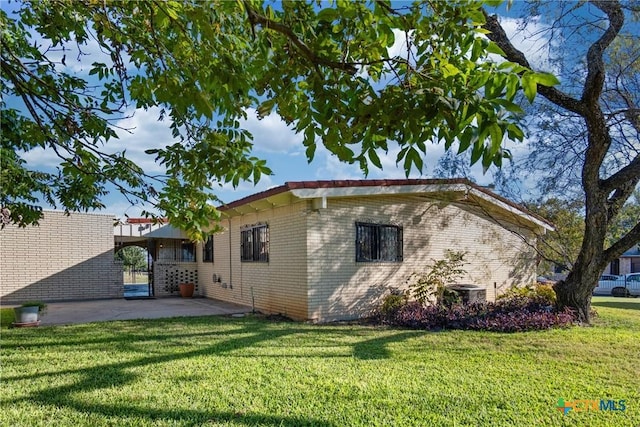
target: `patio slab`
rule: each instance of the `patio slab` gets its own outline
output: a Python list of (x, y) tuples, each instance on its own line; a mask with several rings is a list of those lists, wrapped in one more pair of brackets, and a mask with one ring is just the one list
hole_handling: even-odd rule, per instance
[(148, 319), (189, 316), (230, 315), (251, 312), (251, 308), (231, 303), (204, 298), (180, 298), (168, 297), (164, 298), (128, 300), (120, 299), (61, 302), (49, 302), (45, 313), (41, 318), (41, 326), (74, 324), (118, 320)]

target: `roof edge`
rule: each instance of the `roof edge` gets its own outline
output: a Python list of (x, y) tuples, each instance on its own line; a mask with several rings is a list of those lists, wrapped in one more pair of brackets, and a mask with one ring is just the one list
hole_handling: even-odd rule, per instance
[(456, 178), (454, 179), (395, 179), (373, 180), (328, 180), (306, 181), (289, 181), (279, 186), (247, 196), (229, 203), (220, 205), (217, 210), (224, 211), (229, 210), (239, 206), (279, 194), (292, 190), (303, 189), (345, 188), (352, 187), (371, 187), (378, 186), (387, 187), (403, 185), (427, 185), (450, 184), (462, 184), (474, 186), (472, 182), (465, 178)]
[(245, 197), (229, 203), (220, 205), (217, 209), (224, 212), (249, 203), (290, 191), (305, 189), (323, 189), (357, 187), (383, 187), (421, 185), (464, 185), (474, 189), (521, 212), (524, 216), (529, 216), (545, 224), (550, 231), (556, 227), (548, 220), (528, 210), (523, 206), (495, 193), (486, 187), (481, 186), (473, 182), (466, 178), (456, 178), (446, 179), (432, 178), (430, 179), (393, 179), (371, 180), (327, 180), (305, 181), (292, 181), (286, 182), (282, 185), (260, 192)]

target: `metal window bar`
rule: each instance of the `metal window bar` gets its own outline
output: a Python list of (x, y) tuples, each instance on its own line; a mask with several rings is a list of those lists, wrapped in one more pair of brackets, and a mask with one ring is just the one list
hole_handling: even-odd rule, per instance
[(241, 261), (265, 262), (269, 262), (269, 229), (267, 225), (263, 225), (243, 230), (241, 232)]
[(403, 231), (402, 226), (360, 223), (356, 223), (356, 262), (380, 262), (384, 261), (399, 262), (403, 261)]
[(248, 229), (250, 230), (245, 230), (241, 231), (241, 261), (252, 261), (253, 250), (252, 247), (252, 236), (253, 238), (252, 230)]

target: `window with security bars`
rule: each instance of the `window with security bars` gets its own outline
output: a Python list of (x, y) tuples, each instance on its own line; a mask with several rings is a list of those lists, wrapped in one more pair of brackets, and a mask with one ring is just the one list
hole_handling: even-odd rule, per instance
[(252, 227), (241, 231), (241, 261), (246, 262), (269, 262), (269, 230), (268, 225), (259, 225), (261, 226)]
[(403, 259), (403, 228), (400, 226), (364, 223), (356, 223), (356, 262), (401, 262)]
[(203, 246), (203, 262), (213, 262), (213, 237), (211, 234)]

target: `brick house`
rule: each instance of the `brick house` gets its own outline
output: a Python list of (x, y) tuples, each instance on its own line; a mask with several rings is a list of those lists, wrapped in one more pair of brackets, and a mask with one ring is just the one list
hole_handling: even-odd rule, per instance
[(622, 275), (640, 272), (640, 243), (623, 253), (620, 257), (609, 264), (603, 273), (605, 274)]
[(3, 303), (17, 303), (29, 300), (43, 300), (47, 301), (85, 299), (118, 298), (123, 296), (123, 284), (122, 263), (114, 261), (113, 215), (89, 213), (72, 213), (68, 215), (59, 211), (46, 211), (38, 226), (28, 226), (23, 228), (10, 224), (0, 231), (0, 296)]
[(282, 314), (298, 320), (326, 321), (355, 318), (368, 314), (391, 288), (404, 288), (410, 273), (422, 271), (433, 259), (443, 259), (447, 249), (466, 252), (466, 275), (460, 282), (483, 286), (489, 301), (513, 284), (533, 284), (536, 276), (535, 236), (552, 228), (549, 224), (515, 204), (467, 180), (419, 180), (374, 180), (290, 182), (220, 207), (223, 231), (209, 237), (207, 242), (194, 244), (180, 231), (167, 224), (134, 223), (114, 226), (114, 216), (47, 211), (39, 227), (20, 228), (10, 225), (0, 232), (2, 247), (1, 297), (4, 303), (36, 299), (49, 301), (77, 299), (117, 298), (123, 297), (122, 265), (114, 260), (114, 249), (133, 244), (147, 248), (151, 259), (150, 274), (152, 294), (158, 297), (178, 295), (178, 284), (183, 281), (194, 282), (200, 296), (252, 306), (261, 311)]
[(253, 306), (258, 310), (282, 314), (298, 320), (327, 321), (360, 317), (367, 314), (391, 288), (403, 288), (410, 273), (420, 271), (434, 259), (442, 259), (447, 249), (467, 252), (466, 276), (461, 282), (485, 286), (489, 301), (513, 284), (533, 284), (536, 276), (535, 235), (552, 228), (547, 222), (529, 213), (519, 206), (467, 180), (375, 180), (291, 182), (220, 207), (224, 231), (212, 236), (206, 244), (198, 246), (197, 266), (201, 296)]

